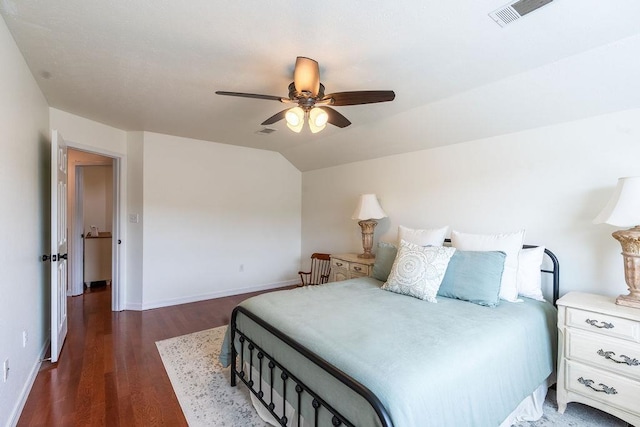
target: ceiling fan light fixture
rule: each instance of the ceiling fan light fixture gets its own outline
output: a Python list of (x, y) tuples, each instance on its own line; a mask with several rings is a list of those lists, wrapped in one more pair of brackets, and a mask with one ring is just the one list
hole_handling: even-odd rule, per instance
[(304, 57), (297, 57), (294, 72), (294, 83), (296, 91), (301, 94), (304, 93), (308, 93), (313, 97), (317, 97), (320, 87), (320, 83), (319, 66), (316, 60)]
[(310, 120), (309, 122), (309, 126), (312, 133), (317, 133), (323, 130), (326, 126), (327, 125), (324, 125), (319, 127), (314, 125)]
[(299, 134), (303, 126), (304, 122), (304, 118), (305, 112), (301, 107), (294, 107), (287, 111), (285, 116), (288, 128)]
[(327, 112), (320, 108), (313, 108), (309, 113), (309, 127), (313, 134), (319, 132), (325, 128), (329, 118)]

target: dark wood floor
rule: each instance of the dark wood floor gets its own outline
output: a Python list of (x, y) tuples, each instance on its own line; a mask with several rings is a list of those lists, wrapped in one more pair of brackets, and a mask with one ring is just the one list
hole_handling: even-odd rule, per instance
[(111, 287), (105, 287), (68, 299), (69, 332), (57, 364), (44, 363), (38, 374), (18, 423), (19, 426), (130, 426), (180, 426), (187, 425), (155, 345), (156, 341), (227, 324), (232, 308), (238, 303), (255, 294), (247, 294), (140, 312), (131, 311), (111, 312)]

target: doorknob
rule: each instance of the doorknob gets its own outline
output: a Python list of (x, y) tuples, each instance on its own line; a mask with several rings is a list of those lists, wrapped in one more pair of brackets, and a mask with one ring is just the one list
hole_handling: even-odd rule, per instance
[[(49, 261), (49, 260), (52, 262), (56, 262), (58, 258), (58, 255), (55, 254), (51, 255), (45, 254), (41, 256), (41, 260), (44, 262)], [(65, 260), (66, 258), (66, 253), (64, 256)]]
[(51, 257), (47, 254), (43, 254), (41, 257), (41, 260), (44, 262), (49, 261)]

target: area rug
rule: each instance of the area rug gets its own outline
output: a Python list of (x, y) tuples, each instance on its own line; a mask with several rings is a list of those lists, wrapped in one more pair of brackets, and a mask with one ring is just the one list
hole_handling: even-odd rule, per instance
[[(174, 390), (188, 423), (191, 427), (206, 426), (221, 426), (264, 427), (269, 426), (257, 414), (252, 406), (247, 388), (241, 382), (236, 388), (229, 385), (229, 368), (223, 368), (217, 360), (224, 336), (225, 327), (220, 327), (156, 342), (157, 347)], [(544, 416), (536, 422), (522, 422), (515, 425), (519, 427), (547, 427), (551, 426), (576, 427), (625, 427), (626, 423), (606, 413), (579, 403), (570, 403), (564, 414), (558, 414), (554, 391), (550, 390), (544, 405)]]

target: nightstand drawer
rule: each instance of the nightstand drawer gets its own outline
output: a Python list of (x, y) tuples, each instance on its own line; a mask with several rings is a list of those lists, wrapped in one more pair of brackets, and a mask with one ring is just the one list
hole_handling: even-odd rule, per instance
[(640, 342), (640, 323), (631, 320), (594, 312), (572, 308), (568, 308), (567, 311), (566, 325), (613, 337), (620, 338), (637, 342)]
[(331, 254), (331, 275), (330, 282), (338, 281), (367, 276), (371, 274), (375, 259), (363, 258), (359, 258), (357, 254), (354, 253), (350, 254)]
[(341, 259), (337, 259), (332, 257), (331, 260), (331, 267), (348, 269), (349, 265), (349, 262), (346, 261)]
[(357, 274), (368, 275), (369, 273), (369, 266), (365, 264), (357, 263), (350, 263), (350, 270), (355, 273)]
[(638, 410), (638, 396), (640, 396), (640, 383), (601, 370), (586, 366), (576, 362), (566, 361), (566, 388), (574, 392), (588, 397), (591, 399), (602, 402), (608, 405), (636, 414)]
[(640, 379), (640, 344), (610, 338), (596, 334), (588, 333), (577, 330), (567, 330), (566, 345), (566, 357), (572, 360), (577, 360), (612, 371), (621, 375), (632, 378)]

